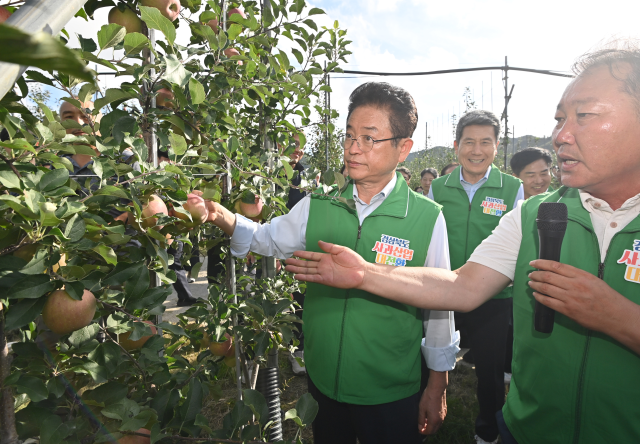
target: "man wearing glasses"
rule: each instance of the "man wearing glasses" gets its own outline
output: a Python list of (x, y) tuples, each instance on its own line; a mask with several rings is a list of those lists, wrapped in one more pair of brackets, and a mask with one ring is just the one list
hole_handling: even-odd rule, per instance
[[(310, 392), (319, 404), (319, 412), (313, 424), (315, 444), (384, 444), (393, 442), (421, 443), (420, 434), (435, 433), (446, 414), (447, 371), (453, 369), (459, 342), (451, 311), (422, 311), (403, 304), (391, 302), (367, 292), (341, 290), (317, 284), (308, 284), (304, 312), (305, 358)], [(231, 236), (231, 247), (233, 255), (244, 256), (250, 250), (259, 254), (286, 258), (297, 250), (318, 251), (318, 239), (327, 240), (356, 250), (370, 262), (406, 267), (428, 266), (449, 269), (449, 259), (446, 227), (440, 206), (411, 190), (396, 170), (398, 163), (404, 161), (413, 146), (411, 138), (417, 124), (417, 113), (414, 101), (406, 91), (386, 83), (369, 82), (360, 86), (351, 94), (344, 147), (344, 161), (351, 181), (341, 190), (334, 189), (328, 195), (314, 194), (305, 197), (286, 215), (273, 219), (270, 224), (258, 225), (215, 204), (210, 220)], [(421, 350), (430, 372), (427, 388), (421, 396)]]

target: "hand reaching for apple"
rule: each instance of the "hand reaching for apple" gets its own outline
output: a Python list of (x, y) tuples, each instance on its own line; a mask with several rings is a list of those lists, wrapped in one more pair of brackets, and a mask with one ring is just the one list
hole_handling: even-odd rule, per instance
[(363, 286), (367, 262), (359, 255), (349, 248), (329, 243), (318, 241), (320, 248), (328, 254), (305, 251), (295, 251), (293, 255), (302, 259), (290, 258), (286, 260), (286, 270), (295, 273), (295, 279), (312, 282), (339, 288), (357, 288)]

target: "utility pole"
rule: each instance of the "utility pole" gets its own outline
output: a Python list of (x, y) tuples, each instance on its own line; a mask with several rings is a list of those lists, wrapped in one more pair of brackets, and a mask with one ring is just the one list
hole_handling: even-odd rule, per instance
[(505, 55), (505, 64), (503, 68), (504, 72), (504, 87), (505, 97), (504, 95), (505, 102), (505, 106), (500, 120), (504, 120), (504, 126), (505, 132), (503, 141), (504, 153), (504, 167), (506, 172), (507, 166), (508, 156), (508, 152), (507, 148), (509, 140), (508, 131), (508, 105), (512, 95), (513, 90), (515, 85), (511, 85), (511, 90), (508, 89), (508, 72), (509, 68), (507, 58)]

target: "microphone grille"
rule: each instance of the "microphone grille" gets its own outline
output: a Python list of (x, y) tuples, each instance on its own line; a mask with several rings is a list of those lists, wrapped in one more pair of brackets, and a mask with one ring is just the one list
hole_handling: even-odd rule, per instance
[(545, 202), (539, 206), (536, 222), (537, 222), (537, 228), (541, 230), (556, 231), (565, 231), (567, 226), (568, 212), (567, 206), (563, 203)]

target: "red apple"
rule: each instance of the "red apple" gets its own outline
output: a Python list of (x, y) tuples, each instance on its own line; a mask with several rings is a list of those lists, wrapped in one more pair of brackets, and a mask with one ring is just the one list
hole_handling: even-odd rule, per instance
[(235, 357), (235, 348), (236, 350), (235, 342), (232, 342), (231, 346), (227, 353), (224, 356), (228, 358), (231, 357)]
[(256, 195), (255, 198), (255, 202), (252, 204), (242, 202), (242, 200), (238, 200), (235, 205), (235, 210), (248, 218), (258, 218), (260, 221), (263, 207), (263, 202), (261, 198)]
[(114, 23), (125, 27), (127, 33), (136, 32), (140, 33), (142, 30), (142, 21), (133, 10), (129, 8), (125, 8), (124, 12), (121, 12), (118, 7), (113, 7), (109, 12), (108, 17), (108, 21), (111, 25)]
[(3, 7), (0, 7), (0, 23), (3, 23), (13, 14)]
[(118, 339), (120, 344), (125, 350), (129, 351), (141, 348), (152, 336), (156, 334), (157, 330), (152, 322), (148, 320), (144, 322), (152, 326), (151, 327), (152, 335), (146, 335), (135, 341), (129, 339), (131, 331), (124, 333), (120, 334)]
[[(165, 215), (169, 214), (167, 207), (163, 200), (158, 195), (153, 195), (149, 197), (147, 203), (143, 202), (144, 205), (142, 211), (142, 228), (148, 229), (155, 226), (158, 230), (162, 229), (162, 226), (156, 226), (157, 222), (157, 218), (152, 216), (158, 213), (161, 213)], [(129, 223), (135, 227), (139, 228), (133, 218), (133, 214), (129, 212)]]
[[(150, 436), (146, 437), (137, 435), (125, 435), (116, 442), (119, 444), (150, 444)], [(135, 432), (150, 435), (150, 430), (144, 428), (140, 428)]]
[(236, 14), (237, 14), (241, 15), (243, 19), (246, 19), (246, 16), (242, 8), (233, 8), (227, 11), (229, 12), (227, 13), (228, 17), (231, 17), (231, 15)]
[[(240, 55), (240, 52), (234, 48), (228, 48), (223, 51), (223, 52), (225, 56), (230, 57)], [(239, 65), (243, 65), (243, 61), (239, 60), (237, 61)]]
[(80, 329), (90, 324), (95, 314), (96, 308), (96, 300), (93, 294), (85, 289), (81, 300), (72, 299), (67, 292), (63, 290), (58, 290), (51, 293), (46, 302), (42, 312), (43, 323), (52, 331), (60, 335), (64, 335)]
[(156, 107), (162, 107), (171, 109), (175, 108), (174, 102), (175, 98), (174, 93), (170, 90), (166, 88), (161, 88), (163, 89), (158, 90), (158, 93), (156, 97)]
[(209, 20), (206, 24), (217, 34), (219, 30), (219, 21), (216, 19), (211, 19), (213, 20)]
[(218, 342), (212, 341), (208, 346), (212, 354), (216, 356), (226, 356), (231, 348), (232, 346), (232, 340), (231, 336), (227, 333), (225, 333), (226, 341), (222, 342)]
[[(203, 198), (196, 194), (192, 193), (188, 195), (188, 200), (182, 207), (191, 214), (194, 226), (198, 226), (207, 221), (208, 215), (208, 210), (205, 202)], [(177, 217), (182, 218), (179, 214)]]
[(159, 10), (161, 14), (170, 20), (173, 21), (178, 17), (181, 7), (179, 0), (141, 0), (141, 5), (148, 7), (153, 7)]

